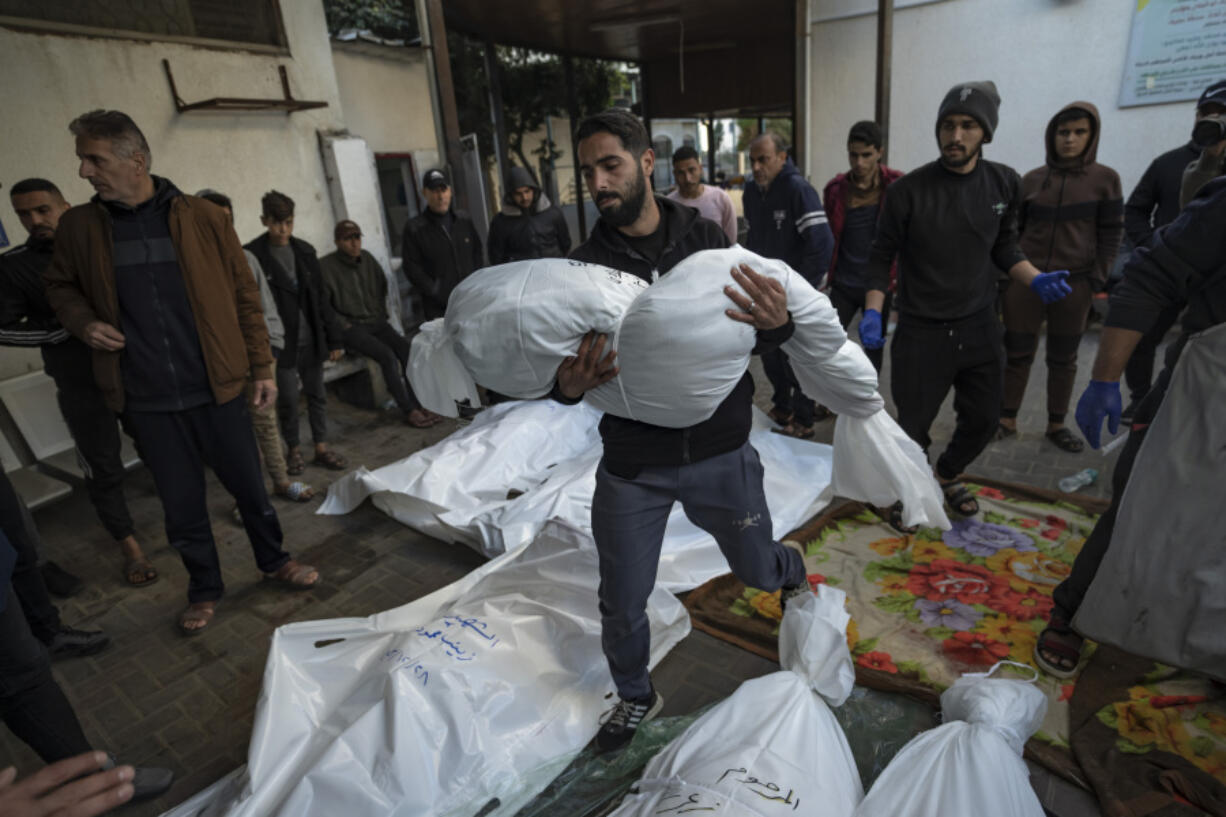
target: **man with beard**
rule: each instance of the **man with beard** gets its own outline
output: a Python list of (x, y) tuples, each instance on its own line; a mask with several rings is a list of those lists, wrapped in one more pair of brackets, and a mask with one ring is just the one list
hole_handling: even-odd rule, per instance
[[(124, 576), (127, 583), (137, 588), (157, 581), (158, 572), (142, 551), (122, 488), (125, 472), (122, 460), (120, 432), (114, 412), (109, 409), (94, 379), (90, 348), (61, 327), (47, 298), (42, 275), (51, 262), (54, 240), (61, 216), (70, 208), (57, 186), (45, 179), (31, 178), (16, 183), (9, 192), (13, 207), (30, 236), (26, 244), (0, 256), (0, 345), (39, 346), (47, 374), (55, 380), (59, 407), (77, 449), (84, 470), (88, 495), (101, 522), (118, 546), (125, 563)], [(37, 619), (31, 618), (38, 635)]]
[[(599, 558), (602, 644), (619, 696), (596, 737), (597, 749), (604, 752), (627, 744), (642, 723), (656, 714), (663, 704), (648, 675), (650, 637), (645, 604), (654, 585), (666, 523), (674, 503), (680, 501), (690, 519), (714, 537), (736, 575), (748, 585), (768, 591), (783, 589), (783, 602), (809, 591), (800, 553), (775, 541), (762, 486), (762, 465), (749, 440), (754, 383), (747, 373), (708, 420), (687, 428), (664, 428), (605, 414), (599, 426), (605, 452), (597, 471), (591, 523)], [(581, 173), (602, 215), (590, 236), (569, 257), (625, 271), (652, 283), (693, 252), (729, 246), (720, 227), (687, 207), (653, 194), (648, 178), (656, 160), (642, 123), (628, 111), (611, 109), (582, 121), (576, 135)], [(731, 274), (743, 292), (724, 287), (735, 308), (726, 311), (729, 318), (757, 328), (757, 353), (788, 340), (794, 329), (782, 285), (743, 266)], [(574, 356), (560, 365), (552, 396), (563, 403), (577, 403), (585, 392), (616, 377), (615, 352), (605, 353), (607, 338), (589, 333)]]
[[(966, 517), (978, 513), (978, 503), (958, 477), (991, 440), (997, 428), (1001, 409), (1004, 362), (1003, 331), (995, 310), (998, 268), (1006, 270), (1011, 278), (1033, 289), (1045, 305), (1070, 293), (1066, 269), (1042, 273), (1027, 260), (1019, 247), (1018, 212), (1022, 202), (1020, 177), (1012, 168), (981, 158), (982, 145), (991, 141), (997, 125), (1000, 99), (993, 82), (961, 83), (950, 90), (939, 107), (936, 128), (941, 158), (919, 168), (892, 184), (879, 220), (867, 271), (868, 288), (859, 333), (865, 347), (881, 343), (883, 331), (881, 311), (890, 282), (890, 266), (898, 258), (896, 306), (899, 318), (891, 350), (891, 387), (900, 426), (927, 451), (930, 442), (929, 429), (952, 386), (957, 424), (950, 442), (937, 461), (935, 471), (951, 510)], [(903, 526), (901, 504), (889, 509), (889, 523), (906, 534), (914, 531)]]

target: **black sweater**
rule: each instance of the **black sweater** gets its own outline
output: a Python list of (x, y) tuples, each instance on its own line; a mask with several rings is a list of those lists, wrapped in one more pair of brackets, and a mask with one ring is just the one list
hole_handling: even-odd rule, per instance
[(1180, 213), (1180, 192), (1184, 171), (1190, 163), (1198, 160), (1200, 152), (1189, 143), (1162, 154), (1152, 161), (1125, 204), (1125, 232), (1135, 248), (1144, 245), (1157, 229), (1171, 223)]
[(996, 299), (999, 270), (1007, 270), (1026, 258), (1018, 246), (1018, 214), (1022, 200), (1020, 176), (1007, 166), (980, 158), (970, 174), (955, 173), (937, 162), (928, 163), (891, 184), (879, 220), (866, 274), (869, 290), (888, 291), (890, 267), (897, 253), (898, 261), (897, 293), (894, 304), (901, 317), (932, 321), (956, 321), (989, 309)]
[(1173, 365), (1188, 336), (1226, 321), (1226, 242), (1222, 242), (1221, 229), (1226, 220), (1226, 178), (1220, 178), (1204, 186), (1199, 194), (1171, 224), (1156, 231), (1148, 243), (1134, 251), (1126, 264), (1123, 280), (1112, 289), (1106, 326), (1147, 332), (1163, 310), (1187, 301), (1188, 307), (1182, 318), (1182, 336), (1168, 349), (1167, 362)]
[[(747, 372), (708, 420), (687, 428), (667, 428), (606, 414), (600, 424), (606, 467), (614, 473), (630, 477), (643, 465), (677, 465), (699, 461), (737, 449), (747, 441), (752, 421), (753, 380)], [(633, 274), (650, 283), (690, 255), (701, 250), (726, 248), (729, 240), (718, 225), (699, 216), (696, 210), (658, 196), (656, 202), (661, 212), (661, 229), (667, 233), (659, 259), (648, 259), (631, 248), (616, 229), (599, 220), (590, 238), (571, 253), (571, 259), (602, 265)], [(787, 340), (795, 329), (790, 319), (785, 326), (770, 332), (759, 332), (755, 354), (775, 347)], [(577, 402), (562, 398), (555, 386), (553, 397), (563, 402)]]

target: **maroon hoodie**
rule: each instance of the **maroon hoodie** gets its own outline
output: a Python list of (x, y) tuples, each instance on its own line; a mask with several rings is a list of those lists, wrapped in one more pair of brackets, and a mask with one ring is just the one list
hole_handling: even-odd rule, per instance
[(1123, 200), (1121, 182), (1115, 170), (1096, 162), (1101, 127), (1097, 108), (1091, 103), (1079, 101), (1065, 106), (1060, 113), (1071, 108), (1081, 108), (1089, 113), (1092, 126), (1090, 140), (1081, 156), (1070, 160), (1061, 159), (1055, 148), (1056, 114), (1046, 128), (1046, 163), (1023, 176), (1023, 203), (1020, 213), (1020, 247), (1030, 261), (1042, 271), (1068, 269), (1071, 276), (1089, 276), (1096, 290), (1104, 286), (1123, 234)]

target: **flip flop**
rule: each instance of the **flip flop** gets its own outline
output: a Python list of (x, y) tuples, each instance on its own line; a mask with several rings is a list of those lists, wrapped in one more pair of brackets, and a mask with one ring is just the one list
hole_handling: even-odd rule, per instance
[[(292, 590), (305, 590), (310, 589), (318, 585), (321, 578), (316, 568), (290, 561), (275, 572), (263, 574), (264, 580), (281, 584)], [(307, 581), (306, 577), (313, 572), (317, 574), (313, 581)]]
[(1053, 431), (1047, 432), (1044, 436), (1057, 447), (1064, 451), (1071, 453), (1078, 453), (1084, 450), (1084, 443), (1080, 440), (1066, 427), (1062, 427)]
[(797, 439), (806, 440), (815, 436), (815, 429), (811, 426), (804, 426), (790, 422), (781, 427), (771, 429), (772, 432)]
[[(127, 562), (124, 569), (124, 580), (130, 587), (144, 587), (156, 583), (160, 577), (155, 567), (147, 558), (143, 557), (139, 559), (132, 559)], [(133, 581), (132, 576), (139, 573), (145, 577), (140, 581)]]
[(330, 450), (321, 452), (317, 452), (311, 464), (331, 470), (336, 471), (344, 470), (347, 466), (347, 461), (341, 456)]
[[(204, 632), (209, 627), (216, 610), (216, 602), (204, 602), (198, 604), (212, 604), (212, 607), (202, 607), (197, 604), (190, 604), (179, 617), (178, 625), (182, 634), (189, 637), (194, 637)], [(189, 622), (204, 622), (201, 626), (194, 628), (189, 628), (185, 625)]]

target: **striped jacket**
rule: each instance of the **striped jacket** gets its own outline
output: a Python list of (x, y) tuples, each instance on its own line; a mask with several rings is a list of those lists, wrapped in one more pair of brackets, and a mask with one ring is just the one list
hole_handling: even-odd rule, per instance
[(743, 199), (744, 214), (749, 226), (746, 248), (763, 256), (782, 260), (800, 273), (815, 287), (820, 286), (830, 264), (834, 241), (819, 194), (802, 176), (790, 159), (764, 192), (752, 180), (746, 183)]

